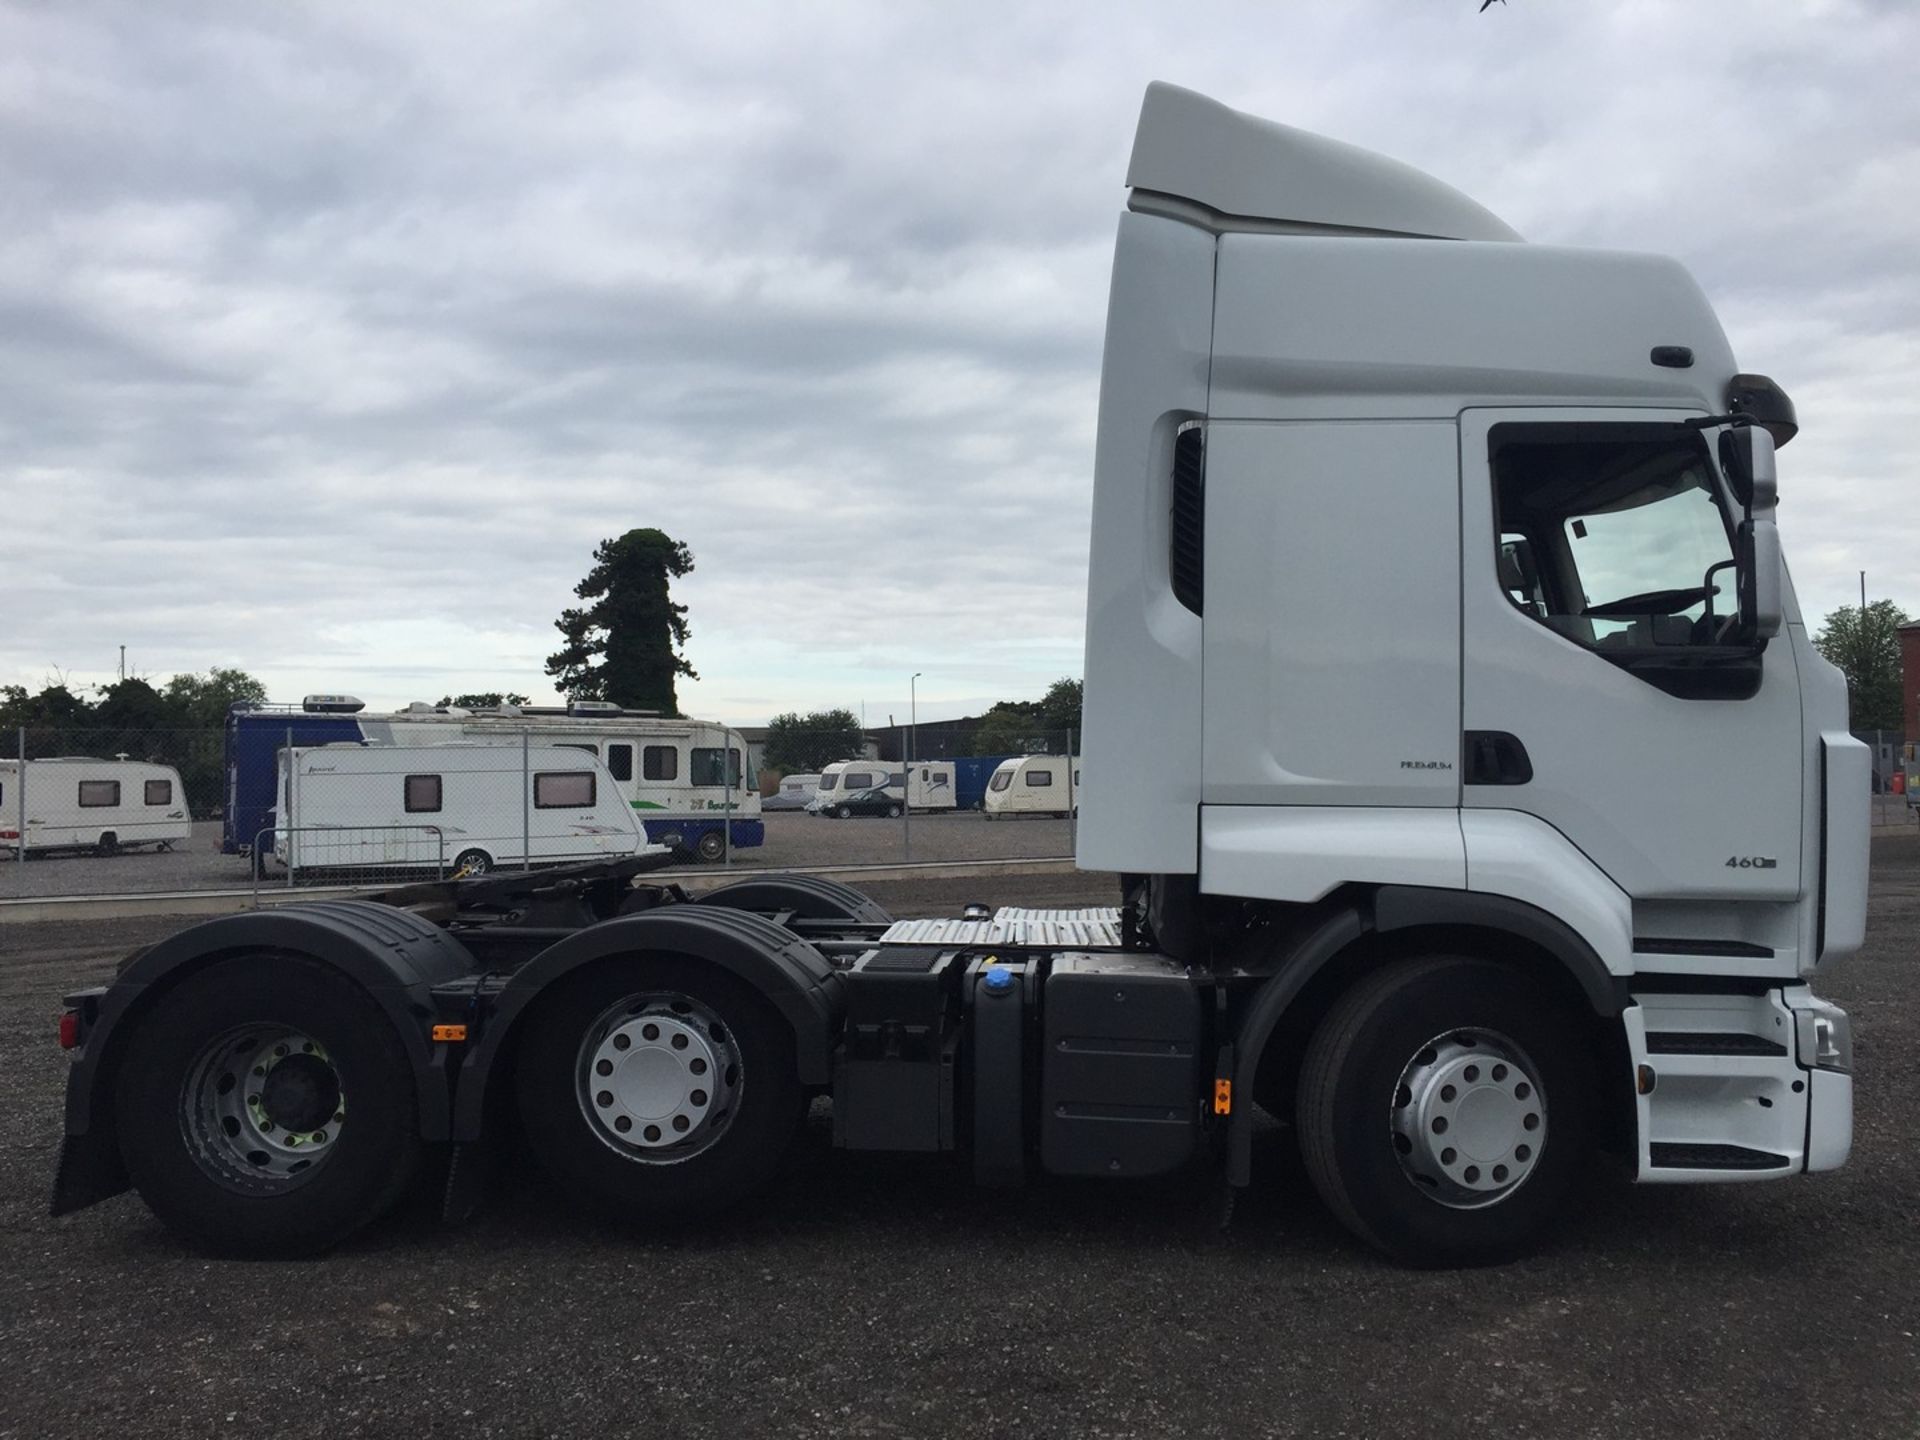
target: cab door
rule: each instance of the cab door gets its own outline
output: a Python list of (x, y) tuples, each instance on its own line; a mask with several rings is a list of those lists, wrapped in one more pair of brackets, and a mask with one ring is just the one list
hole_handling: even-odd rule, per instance
[(1463, 807), (1526, 812), (1556, 828), (1635, 900), (1792, 900), (1800, 893), (1801, 715), (1795, 659), (1784, 633), (1758, 654), (1739, 641), (1734, 558), (1736, 512), (1706, 441), (1674, 410), (1468, 410), (1461, 419)]

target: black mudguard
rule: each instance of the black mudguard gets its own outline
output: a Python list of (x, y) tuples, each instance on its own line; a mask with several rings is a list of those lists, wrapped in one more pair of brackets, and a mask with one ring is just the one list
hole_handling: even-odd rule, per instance
[(414, 1066), (419, 1133), (427, 1141), (445, 1140), (449, 1135), (451, 1104), (449, 1078), (428, 1034), (434, 1017), (431, 987), (475, 972), (474, 958), (452, 935), (408, 911), (361, 901), (332, 901), (292, 905), (222, 917), (194, 926), (135, 955), (110, 985), (83, 998), (84, 1044), (69, 1073), (63, 1145), (51, 1213), (66, 1214), (126, 1189), (114, 1126), (112, 1097), (126, 1038), (153, 997), (209, 960), (256, 953), (265, 966), (278, 956), (299, 955), (333, 966), (364, 988), (390, 1018)]

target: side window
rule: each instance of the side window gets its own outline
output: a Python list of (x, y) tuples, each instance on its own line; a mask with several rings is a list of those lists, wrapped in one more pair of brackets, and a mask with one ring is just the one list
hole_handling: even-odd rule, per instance
[(442, 811), (442, 777), (437, 774), (416, 774), (406, 776), (404, 780), (404, 806), (407, 813), (428, 813)]
[(1495, 562), (1498, 582), (1515, 606), (1581, 646), (1605, 652), (1705, 646), (1722, 641), (1737, 612), (1731, 531), (1714, 468), (1701, 438), (1665, 425), (1523, 425), (1495, 426), (1491, 442), (1497, 513)]
[(848, 791), (871, 788), (877, 783), (878, 776), (868, 772), (851, 772), (844, 772), (841, 778), (843, 787)]
[(590, 771), (568, 772), (536, 772), (534, 776), (534, 804), (536, 809), (591, 808), (596, 802), (596, 775)]
[(1049, 769), (1030, 769), (1026, 776), (1026, 782), (1029, 786), (1037, 788), (1048, 788), (1054, 783)]
[(96, 780), (83, 780), (78, 782), (78, 805), (83, 808), (105, 808), (118, 806), (120, 802), (120, 785), (118, 781)]
[(144, 782), (144, 803), (148, 806), (166, 806), (172, 804), (172, 783), (170, 779), (150, 779)]
[(678, 779), (678, 752), (676, 747), (651, 745), (643, 748), (643, 779), (650, 781), (670, 782)]
[(633, 774), (633, 748), (630, 744), (618, 743), (610, 743), (607, 748), (606, 757), (607, 768), (614, 779), (623, 783), (631, 781)]
[(740, 751), (736, 749), (724, 750), (720, 747), (694, 747), (691, 751), (690, 782), (694, 785), (720, 787), (727, 784), (736, 789), (740, 788), (743, 771)]

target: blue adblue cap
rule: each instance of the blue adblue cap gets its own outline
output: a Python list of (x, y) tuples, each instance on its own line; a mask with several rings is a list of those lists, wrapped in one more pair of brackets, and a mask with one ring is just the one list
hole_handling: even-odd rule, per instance
[(1004, 966), (994, 965), (984, 971), (981, 981), (982, 988), (991, 994), (1005, 994), (1014, 987), (1014, 974)]

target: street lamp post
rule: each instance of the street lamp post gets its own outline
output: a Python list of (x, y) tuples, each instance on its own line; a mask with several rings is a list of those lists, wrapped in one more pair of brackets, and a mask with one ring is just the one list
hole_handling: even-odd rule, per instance
[(903, 860), (911, 862), (910, 827), (913, 753), (917, 718), (917, 680), (923, 672), (914, 672), (910, 679), (910, 717), (904, 763), (904, 777), (905, 783), (902, 808), (903, 830)]

